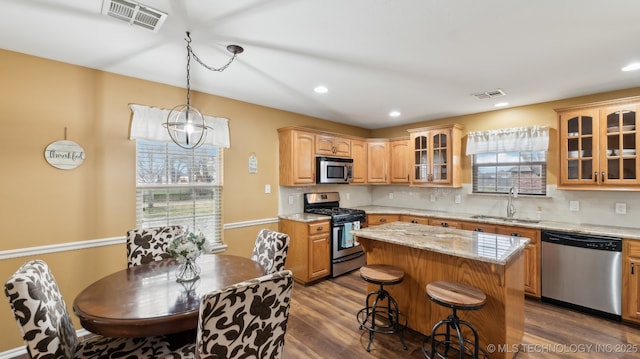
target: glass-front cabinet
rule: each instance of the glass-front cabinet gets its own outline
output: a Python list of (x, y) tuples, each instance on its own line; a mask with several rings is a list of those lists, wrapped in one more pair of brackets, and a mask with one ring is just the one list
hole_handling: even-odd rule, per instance
[(593, 188), (607, 188), (631, 187), (640, 185), (640, 163), (636, 151), (639, 133), (637, 129), (637, 114), (640, 98), (635, 98), (616, 101), (611, 101), (571, 108), (557, 110), (559, 125), (560, 172), (559, 183), (560, 187)]
[(410, 184), (416, 186), (445, 186), (458, 187), (461, 185), (460, 180), (460, 159), (462, 126), (456, 124), (439, 127), (430, 127), (414, 129), (409, 130), (410, 134), (411, 170), (411, 174)]

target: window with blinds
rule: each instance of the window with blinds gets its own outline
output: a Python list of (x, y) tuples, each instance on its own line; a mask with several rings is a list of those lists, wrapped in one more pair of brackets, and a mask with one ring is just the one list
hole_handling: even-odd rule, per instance
[(173, 143), (137, 140), (136, 189), (137, 227), (142, 228), (169, 225), (181, 225), (193, 232), (202, 231), (214, 247), (221, 245), (222, 235), (221, 211), (222, 189), (222, 150), (214, 146), (202, 146), (193, 150), (183, 149)]
[(540, 195), (546, 195), (546, 151), (528, 151), (522, 152), (480, 153), (473, 155), (473, 193), (507, 193), (511, 187), (515, 188), (519, 194)]

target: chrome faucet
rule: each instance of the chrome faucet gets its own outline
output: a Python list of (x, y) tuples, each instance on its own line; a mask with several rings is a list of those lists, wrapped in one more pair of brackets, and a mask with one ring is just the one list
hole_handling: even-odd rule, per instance
[(508, 192), (507, 214), (507, 218), (512, 218), (516, 212), (516, 209), (514, 204), (513, 203), (513, 199), (517, 197), (517, 193), (514, 188), (515, 187), (511, 187)]

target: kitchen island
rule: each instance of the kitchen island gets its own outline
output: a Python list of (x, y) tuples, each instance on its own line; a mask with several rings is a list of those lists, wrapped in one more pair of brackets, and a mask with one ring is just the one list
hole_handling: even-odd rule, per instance
[[(407, 316), (407, 327), (429, 336), (433, 325), (450, 315), (450, 310), (429, 301), (426, 292), (426, 284), (437, 280), (456, 281), (477, 287), (487, 295), (487, 301), (484, 307), (475, 311), (458, 311), (459, 318), (470, 322), (478, 330), (481, 348), (487, 350), (492, 358), (513, 358), (522, 339), (524, 328), (524, 248), (530, 239), (402, 222), (395, 222), (387, 224), (365, 228), (353, 232), (356, 239), (362, 244), (367, 256), (367, 264), (391, 264), (405, 271), (405, 277), (402, 283), (384, 288), (397, 300), (401, 311)], [(378, 287), (371, 284), (369, 290), (374, 290)], [(490, 344), (502, 350), (492, 350)]]

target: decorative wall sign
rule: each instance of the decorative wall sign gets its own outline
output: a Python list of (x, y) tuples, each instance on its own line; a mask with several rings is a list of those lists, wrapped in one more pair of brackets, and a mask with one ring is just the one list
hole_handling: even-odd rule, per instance
[(85, 158), (85, 152), (83, 148), (75, 142), (67, 140), (59, 140), (48, 145), (45, 150), (44, 155), (47, 162), (52, 166), (57, 168), (66, 170), (69, 169), (74, 169), (83, 163)]
[(252, 152), (249, 157), (249, 165), (248, 163), (249, 173), (250, 173), (254, 174), (258, 172), (258, 161), (255, 153)]

